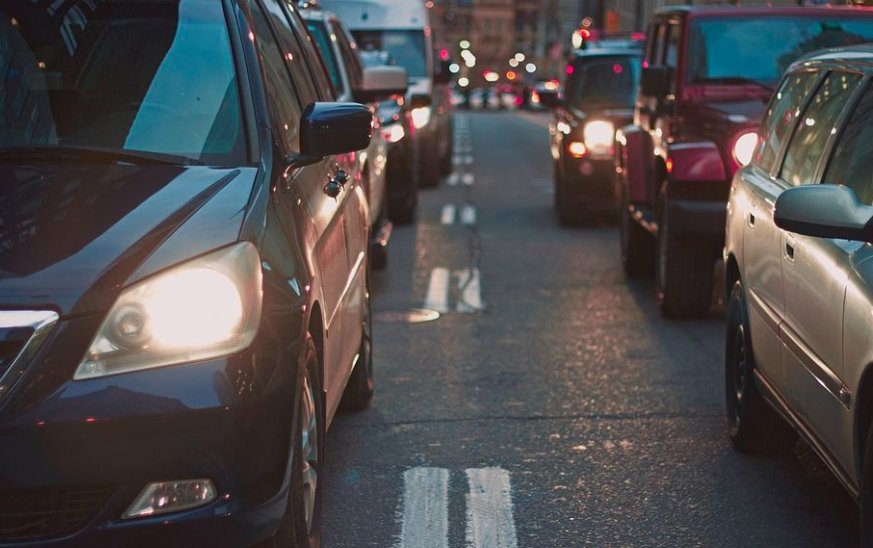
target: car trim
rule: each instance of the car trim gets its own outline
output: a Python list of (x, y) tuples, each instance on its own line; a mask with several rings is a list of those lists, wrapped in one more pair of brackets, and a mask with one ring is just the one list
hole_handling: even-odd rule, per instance
[(767, 379), (756, 369), (753, 373), (757, 384), (766, 400), (786, 421), (790, 423), (822, 460), (857, 503), (860, 497), (859, 489), (851, 479), (850, 475), (846, 473), (836, 460), (819, 441), (812, 431), (800, 417), (790, 409), (783, 397)]
[(780, 333), (780, 319), (778, 315), (770, 306), (766, 304), (762, 298), (757, 293), (754, 288), (750, 288), (749, 291), (752, 303), (757, 311), (761, 311), (761, 316), (767, 325), (777, 337)]
[(59, 315), (55, 311), (26, 310), (18, 311), (0, 311), (0, 329), (15, 329), (20, 328), (33, 330), (28, 339), (22, 345), (6, 369), (0, 377), (0, 399), (7, 395), (17, 382), (23, 375), (26, 368), (35, 354), (42, 346), (50, 332), (59, 319)]
[(827, 367), (824, 363), (800, 338), (794, 331), (783, 322), (780, 327), (780, 339), (792, 353), (818, 382), (848, 410), (851, 408), (852, 395), (848, 388), (832, 370)]
[(350, 272), (345, 286), (338, 299), (333, 311), (332, 311), (327, 325), (331, 326), (338, 312), (342, 306), (348, 294), (351, 289), (366, 256), (366, 252), (360, 252), (356, 262)]

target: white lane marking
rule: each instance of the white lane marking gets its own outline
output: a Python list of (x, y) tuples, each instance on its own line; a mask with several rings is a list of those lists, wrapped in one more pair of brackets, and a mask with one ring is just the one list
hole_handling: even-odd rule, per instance
[(478, 268), (473, 268), (460, 271), (455, 273), (458, 279), (458, 287), (461, 293), (461, 297), (456, 306), (456, 311), (462, 313), (472, 313), (482, 311), (483, 309), (481, 294), (480, 273)]
[(408, 469), (404, 474), (404, 490), (403, 517), (399, 548), (448, 548), (448, 487), (449, 473), (447, 469), (422, 467)]
[(467, 226), (476, 224), (476, 209), (474, 205), (466, 204), (462, 206), (460, 215), (461, 223), (462, 224)]
[(446, 183), (450, 186), (455, 186), (459, 184), (460, 180), (460, 175), (456, 172), (452, 172), (448, 178)]
[(472, 165), (474, 161), (474, 159), (472, 155), (468, 155), (464, 157), (464, 164), (467, 165)]
[(468, 548), (517, 548), (517, 538), (513, 515), (513, 508), (509, 473), (501, 468), (486, 468), (482, 469), (467, 469), (466, 473), (470, 491), (467, 497), (467, 522), (466, 539)]
[(448, 304), (449, 298), (450, 282), (449, 271), (445, 268), (439, 267), (433, 269), (430, 275), (424, 308), (433, 310), (443, 313), (450, 311)]
[(441, 224), (446, 225), (450, 225), (454, 224), (455, 220), (456, 212), (456, 206), (449, 204), (443, 207), (441, 215)]
[(470, 186), (474, 184), (474, 175), (471, 173), (465, 173), (462, 177), (462, 183), (465, 185)]

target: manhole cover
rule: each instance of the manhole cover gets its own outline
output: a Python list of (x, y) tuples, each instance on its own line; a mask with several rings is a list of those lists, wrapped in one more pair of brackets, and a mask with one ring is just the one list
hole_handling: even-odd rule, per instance
[(436, 320), (440, 317), (440, 313), (434, 310), (413, 308), (413, 309), (398, 311), (382, 311), (374, 313), (374, 320), (378, 322), (389, 323), (422, 323)]

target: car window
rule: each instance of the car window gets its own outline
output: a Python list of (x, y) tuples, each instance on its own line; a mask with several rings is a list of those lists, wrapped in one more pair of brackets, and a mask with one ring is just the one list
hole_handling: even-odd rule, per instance
[(836, 133), (839, 116), (843, 110), (853, 91), (862, 79), (860, 74), (837, 71), (833, 71), (825, 78), (812, 98), (806, 110), (799, 119), (785, 155), (781, 178), (792, 185), (808, 184), (816, 182), (815, 177), (820, 160), (832, 135)]
[(278, 0), (263, 0), (269, 17), (273, 25), (278, 44), (282, 52), (282, 56), (290, 70), (292, 78), (296, 85), (301, 105), (305, 107), (309, 104), (318, 100), (318, 93), (315, 89), (311, 72), (300, 44), (292, 30), (289, 21)]
[(324, 64), (333, 86), (337, 90), (341, 90), (345, 92), (339, 70), (338, 61), (331, 45), (331, 41), (324, 22), (310, 20), (306, 22), (308, 29), (316, 44), (316, 45), (322, 56)]
[(322, 101), (336, 101), (336, 91), (328, 76), (324, 65), (322, 56), (314, 44), (311, 36), (294, 3), (286, 0), (281, 4), (302, 52), (305, 61), (309, 68), (316, 91), (318, 99)]
[(678, 72), (678, 60), (681, 26), (677, 23), (671, 23), (667, 29), (667, 38), (665, 48), (664, 64), (672, 68), (672, 74), (670, 86), (670, 91), (675, 94)]
[(627, 55), (617, 56), (597, 55), (579, 57), (572, 63), (573, 72), (567, 79), (565, 95), (566, 104), (582, 109), (594, 105), (620, 107), (633, 107), (639, 81), (640, 63), (639, 57)]
[(825, 183), (843, 184), (853, 189), (864, 204), (873, 205), (873, 83), (869, 83), (857, 106), (851, 114), (843, 132), (839, 137), (823, 179)]
[(759, 143), (755, 158), (755, 163), (768, 171), (772, 171), (786, 138), (793, 127), (796, 119), (800, 114), (802, 108), (820, 73), (807, 71), (790, 74), (786, 77), (772, 99), (768, 109), (761, 124)]
[(342, 28), (332, 25), (332, 29), (336, 37), (339, 48), (349, 75), (350, 83), (354, 89), (359, 86), (362, 80), (362, 69), (358, 58), (355, 44), (351, 42)]
[(300, 104), (296, 96), (296, 89), (291, 80), (280, 49), (270, 29), (265, 15), (255, 0), (249, 0), (253, 23), (256, 45), (262, 64), (272, 121), (273, 129), (280, 138), (287, 152), (299, 150), (299, 123), (301, 112)]

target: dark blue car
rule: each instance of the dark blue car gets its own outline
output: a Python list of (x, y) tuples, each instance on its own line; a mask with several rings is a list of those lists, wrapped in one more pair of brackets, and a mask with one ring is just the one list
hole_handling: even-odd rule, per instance
[(0, 4), (0, 344), (0, 546), (252, 546), (319, 545), (324, 434), (337, 409), (367, 407), (373, 392), (367, 267), (368, 209), (361, 182), (351, 175), (356, 152), (370, 143), (371, 111), (356, 103), (323, 103), (329, 82), (295, 7), (279, 0), (9, 0)]

